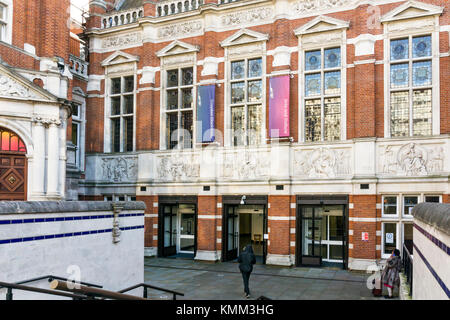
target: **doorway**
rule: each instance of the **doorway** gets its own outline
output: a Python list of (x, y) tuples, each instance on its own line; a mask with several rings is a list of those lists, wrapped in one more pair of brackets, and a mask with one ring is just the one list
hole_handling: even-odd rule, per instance
[(224, 218), (225, 224), (224, 237), (223, 256), (225, 261), (235, 260), (246, 245), (252, 245), (252, 247), (256, 257), (257, 263), (264, 264), (266, 256), (266, 244), (264, 237), (267, 223), (265, 205), (225, 205)]
[(13, 132), (0, 127), (0, 201), (26, 201), (27, 185), (27, 169), (26, 148), (24, 142)]
[(160, 239), (163, 239), (159, 243), (159, 255), (165, 257), (171, 256), (194, 257), (196, 249), (196, 204), (183, 204), (162, 204), (160, 208)]
[(332, 199), (327, 200), (321, 199), (311, 199), (299, 201), (297, 217), (297, 266), (324, 266), (341, 267), (345, 269), (347, 264), (347, 206), (345, 203), (346, 199)]

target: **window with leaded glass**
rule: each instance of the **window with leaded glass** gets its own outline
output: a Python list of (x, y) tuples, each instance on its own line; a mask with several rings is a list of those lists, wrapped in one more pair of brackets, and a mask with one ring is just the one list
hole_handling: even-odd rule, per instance
[(8, 7), (4, 4), (0, 2), (0, 41), (5, 41), (6, 37), (7, 21), (7, 16), (8, 12), (7, 11)]
[(81, 150), (82, 145), (81, 144), (81, 133), (82, 127), (81, 120), (82, 122), (81, 113), (81, 105), (77, 104), (74, 104), (72, 108), (72, 135), (71, 140), (72, 144), (76, 147), (75, 158), (75, 162), (78, 166), (80, 162)]
[(262, 58), (254, 58), (252, 59), (244, 59), (231, 62), (230, 93), (231, 120), (232, 138), (232, 143), (234, 146), (249, 145), (256, 145), (261, 144), (263, 113), (262, 115), (263, 91), (263, 83), (262, 79), (263, 73), (263, 65)]
[(329, 141), (340, 140), (341, 136), (341, 76), (342, 78), (341, 48), (338, 47), (334, 48), (323, 48), (305, 52), (304, 75), (304, 91), (305, 141), (313, 142), (316, 141)]
[(135, 81), (134, 76), (127, 76), (123, 77), (112, 78), (110, 81), (110, 110), (111, 132), (111, 152), (126, 152), (133, 151), (134, 131), (134, 110), (135, 88)]
[(399, 39), (390, 40), (390, 129), (392, 137), (431, 135), (432, 131), (432, 39), (430, 34), (423, 36), (412, 36)]
[(194, 90), (194, 76), (192, 67), (185, 68), (179, 68), (166, 71), (165, 109), (166, 119), (166, 133), (167, 149), (184, 148), (192, 148), (193, 144), (193, 112), (194, 102), (193, 98)]

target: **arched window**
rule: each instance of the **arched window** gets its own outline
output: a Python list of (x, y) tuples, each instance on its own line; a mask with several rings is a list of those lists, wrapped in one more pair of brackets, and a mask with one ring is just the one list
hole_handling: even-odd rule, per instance
[(0, 127), (0, 152), (21, 152), (26, 153), (26, 148), (24, 143), (17, 134), (7, 129)]

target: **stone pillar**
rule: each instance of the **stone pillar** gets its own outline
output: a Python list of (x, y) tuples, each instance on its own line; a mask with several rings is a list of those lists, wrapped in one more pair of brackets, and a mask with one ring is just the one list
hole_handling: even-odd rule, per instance
[[(159, 207), (158, 200), (158, 196), (150, 195), (137, 195), (136, 198), (137, 201), (143, 201), (146, 205), (145, 215), (144, 232), (144, 254), (146, 257), (157, 256), (158, 246), (158, 232), (159, 228), (158, 213)], [(138, 190), (137, 193), (144, 193)]]
[(48, 132), (48, 150), (47, 185), (47, 195), (51, 197), (61, 197), (58, 191), (59, 163), (59, 129), (60, 123), (59, 119), (57, 120), (52, 120), (49, 125)]
[(32, 188), (32, 197), (41, 197), (45, 195), (45, 188), (44, 190), (45, 182), (45, 147), (46, 143), (45, 138), (45, 128), (41, 118), (35, 118), (33, 121), (33, 126), (32, 130), (34, 150), (33, 159), (33, 164), (32, 171), (33, 169)]

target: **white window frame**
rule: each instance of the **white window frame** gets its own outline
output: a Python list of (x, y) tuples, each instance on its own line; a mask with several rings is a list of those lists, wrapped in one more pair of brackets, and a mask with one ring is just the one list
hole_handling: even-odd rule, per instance
[[(134, 198), (136, 197), (135, 195), (119, 194), (112, 194), (108, 195), (104, 195), (104, 201), (127, 201), (127, 202), (131, 201), (135, 201), (137, 200), (132, 200), (133, 196)], [(120, 197), (124, 197), (124, 200), (119, 200)], [(110, 198), (113, 200), (108, 200), (108, 198)]]
[[(408, 37), (412, 38), (418, 36), (431, 35), (432, 47), (432, 55), (425, 60), (432, 60), (432, 82), (431, 86), (426, 86), (432, 89), (432, 129), (431, 135), (440, 135), (440, 51), (439, 47), (440, 43), (439, 34), (439, 15), (429, 19), (434, 19), (434, 26), (411, 29), (412, 28), (405, 28), (401, 31), (389, 32), (389, 23), (384, 23), (384, 94), (385, 98), (384, 113), (384, 136), (391, 139), (391, 92), (396, 91), (408, 91), (412, 86), (412, 81), (409, 87), (395, 89), (391, 89), (391, 71), (390, 48), (391, 40), (394, 40)], [(410, 125), (408, 135), (403, 137), (392, 137), (400, 139), (411, 138), (411, 128), (412, 120), (411, 116), (412, 108), (412, 102), (410, 98)], [(412, 79), (412, 70), (409, 70), (410, 82)], [(412, 48), (410, 45), (410, 55), (412, 58)], [(392, 62), (395, 64), (402, 60)]]
[[(85, 144), (86, 122), (86, 104), (85, 97), (79, 95), (81, 94), (73, 91), (73, 100), (79, 107), (79, 116), (75, 119), (79, 124), (79, 134), (78, 138), (79, 146), (76, 151), (76, 165), (80, 171), (84, 172), (85, 162)], [(72, 115), (72, 121), (74, 118)]]
[[(254, 54), (252, 55), (247, 55), (240, 57), (236, 57), (230, 58), (227, 62), (228, 67), (227, 70), (227, 87), (230, 89), (226, 91), (228, 95), (227, 100), (228, 111), (230, 120), (229, 126), (230, 130), (230, 146), (235, 147), (257, 147), (266, 144), (265, 138), (266, 134), (265, 120), (266, 106), (266, 58), (259, 54)], [(249, 107), (255, 105), (261, 105), (261, 122), (260, 143), (255, 145), (249, 143), (248, 138), (249, 120), (248, 113)], [(243, 107), (245, 114), (245, 131), (244, 144), (242, 145), (234, 146), (232, 126), (232, 109), (236, 107)], [(262, 85), (261, 100), (258, 102), (248, 102), (248, 83), (252, 81), (257, 81), (261, 79)], [(232, 103), (232, 92), (231, 88), (233, 83), (238, 83), (240, 82), (244, 82), (244, 102), (235, 104)], [(261, 77), (248, 77), (248, 62), (255, 59), (261, 59)], [(244, 61), (244, 78), (240, 79), (232, 79), (232, 62)]]
[[(196, 148), (196, 142), (195, 140), (197, 127), (196, 122), (197, 98), (197, 94), (198, 84), (197, 79), (196, 56), (195, 54), (194, 62), (175, 65), (173, 66), (161, 66), (161, 86), (162, 90), (161, 99), (161, 130), (161, 150), (191, 150)], [(181, 122), (181, 114), (187, 111), (192, 111), (192, 117), (193, 127), (191, 141), (192, 139), (192, 148), (185, 148), (179, 143), (180, 139), (180, 130), (178, 130), (178, 140), (177, 144), (174, 148), (170, 149), (167, 134), (167, 113), (177, 113), (178, 117), (178, 128), (180, 128)], [(178, 89), (178, 102), (181, 107), (182, 99), (182, 89), (187, 88), (192, 88), (192, 100), (193, 98), (192, 108), (186, 109), (182, 109), (180, 108), (172, 110), (167, 110), (167, 93), (169, 90), (173, 90), (176, 88)], [(188, 68), (193, 68), (193, 84), (185, 86), (179, 84), (177, 87), (167, 87), (167, 72), (173, 70), (178, 70), (178, 82), (182, 81), (182, 70)]]
[(402, 194), (401, 201), (401, 213), (402, 217), (406, 218), (410, 218), (414, 217), (410, 214), (405, 214), (405, 197), (417, 197), (417, 204), (418, 204), (424, 201), (422, 201), (422, 196), (419, 194)]
[(396, 238), (395, 247), (400, 250), (401, 250), (401, 246), (399, 245), (400, 239), (402, 239), (404, 234), (400, 234), (399, 230), (399, 226), (403, 223), (402, 222), (398, 220), (393, 220), (395, 221), (384, 221), (381, 223), (382, 227), (381, 234), (381, 257), (385, 259), (389, 258), (392, 254), (385, 254), (385, 224), (395, 224), (396, 226)]
[[(134, 152), (136, 149), (136, 110), (137, 82), (137, 77), (135, 73), (131, 72), (122, 74), (111, 75), (106, 79), (105, 84), (105, 111), (107, 122), (105, 126), (105, 137), (109, 137), (109, 139), (105, 139), (105, 152), (110, 153), (117, 153)], [(124, 148), (123, 134), (124, 122), (123, 118), (130, 115), (131, 114), (126, 114), (126, 116), (122, 113), (122, 106), (123, 108), (122, 99), (123, 95), (130, 95), (130, 93), (123, 93), (124, 78), (134, 76), (133, 101), (133, 144), (132, 151), (125, 151)], [(111, 133), (112, 127), (112, 119), (116, 118), (120, 118), (120, 148), (119, 152), (113, 152), (113, 137)], [(111, 98), (121, 96), (120, 115), (113, 116), (111, 113)], [(112, 94), (111, 88), (112, 80), (117, 78), (121, 78), (121, 94)]]
[(423, 194), (423, 202), (426, 202), (426, 197), (439, 197), (439, 203), (442, 203), (442, 195), (440, 194)]
[[(392, 219), (398, 219), (399, 215), (399, 211), (401, 206), (401, 198), (396, 194), (384, 194), (386, 195), (382, 195), (382, 204), (381, 202), (382, 216), (383, 218)], [(396, 199), (396, 213), (395, 215), (389, 214), (385, 214), (384, 211), (384, 199), (387, 197), (395, 197)]]
[(4, 13), (6, 17), (4, 19), (0, 19), (0, 41), (10, 44), (12, 43), (12, 37), (13, 15), (13, 0), (0, 0), (0, 6), (4, 7)]

